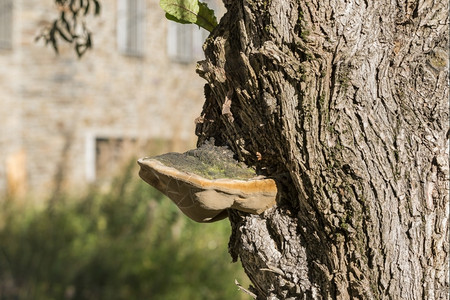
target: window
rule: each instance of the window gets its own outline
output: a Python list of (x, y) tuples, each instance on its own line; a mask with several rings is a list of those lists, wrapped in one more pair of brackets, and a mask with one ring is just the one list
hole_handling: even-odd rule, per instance
[(145, 14), (146, 10), (145, 5), (145, 0), (118, 0), (117, 25), (117, 36), (118, 48), (120, 52), (126, 55), (142, 57), (144, 55), (145, 47)]
[(133, 150), (136, 145), (136, 139), (112, 138), (96, 138), (96, 162), (95, 166), (97, 179), (111, 179), (111, 177), (116, 175), (120, 170), (128, 161), (132, 155), (134, 151)]
[[(206, 30), (198, 28), (199, 26), (191, 24), (181, 24), (170, 21), (168, 24), (168, 32), (167, 43), (168, 55), (171, 60), (182, 63), (189, 63), (194, 62), (203, 58), (203, 52), (202, 47), (205, 40), (209, 34)], [(218, 6), (216, 1), (211, 0), (207, 1), (201, 1), (207, 3), (209, 7), (215, 11), (217, 17), (218, 10), (217, 9)]]
[(204, 41), (208, 35), (208, 32), (203, 29), (199, 29), (197, 25), (189, 24), (181, 24), (173, 22), (168, 22), (168, 37), (167, 42), (168, 54), (171, 60), (182, 63), (189, 63), (194, 62), (202, 58), (203, 53), (202, 48)]
[(118, 174), (118, 173), (136, 152), (137, 142), (136, 138), (108, 136), (96, 136), (88, 133), (86, 143), (86, 177), (89, 182), (98, 181), (108, 181)]
[(138, 136), (129, 132), (124, 132), (120, 133), (108, 131), (98, 132), (86, 132), (85, 139), (85, 174), (87, 182), (96, 182), (102, 184), (110, 182), (130, 161), (140, 157), (157, 155), (166, 152), (173, 151), (173, 143), (168, 140), (161, 138), (138, 138)]
[(0, 48), (4, 49), (8, 49), (12, 48), (12, 26), (13, 0), (0, 0)]

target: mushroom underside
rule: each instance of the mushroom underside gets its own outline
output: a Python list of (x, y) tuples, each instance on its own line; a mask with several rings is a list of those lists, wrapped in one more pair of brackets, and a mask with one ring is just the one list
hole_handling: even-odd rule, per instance
[(246, 180), (238, 180), (230, 178), (208, 179), (196, 174), (178, 170), (174, 167), (167, 166), (158, 160), (150, 158), (144, 158), (137, 161), (141, 168), (139, 175), (143, 180), (157, 189), (171, 199), (185, 215), (197, 222), (212, 222), (220, 220), (227, 217), (227, 209), (231, 208), (250, 213), (259, 214), (276, 204), (276, 200), (277, 188), (274, 180), (269, 178), (257, 177)]

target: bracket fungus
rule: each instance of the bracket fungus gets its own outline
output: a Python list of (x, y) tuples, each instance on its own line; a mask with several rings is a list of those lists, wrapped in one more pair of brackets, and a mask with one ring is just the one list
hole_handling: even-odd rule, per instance
[(227, 209), (231, 208), (250, 213), (259, 214), (276, 204), (277, 187), (274, 180), (261, 176), (257, 176), (254, 170), (233, 160), (231, 151), (224, 147), (217, 147), (210, 144), (206, 144), (199, 148), (182, 153), (169, 153), (153, 157), (139, 159), (138, 163), (141, 168), (139, 174), (142, 179), (169, 197), (185, 215), (197, 222), (213, 222), (227, 217)]

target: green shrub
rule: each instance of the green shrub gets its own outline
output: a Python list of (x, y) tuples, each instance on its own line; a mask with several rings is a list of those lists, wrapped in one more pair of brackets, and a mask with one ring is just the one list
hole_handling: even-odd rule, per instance
[(247, 282), (239, 265), (231, 264), (227, 249), (230, 226), (226, 220), (212, 224), (197, 224), (181, 214), (173, 204), (159, 193), (129, 173), (114, 182), (110, 191), (104, 194), (93, 188), (86, 196), (75, 199), (58, 195), (57, 201), (49, 202), (42, 207), (19, 207), (10, 201), (2, 203), (0, 233), (0, 299), (56, 299), (165, 299), (248, 299), (234, 284), (234, 280)]

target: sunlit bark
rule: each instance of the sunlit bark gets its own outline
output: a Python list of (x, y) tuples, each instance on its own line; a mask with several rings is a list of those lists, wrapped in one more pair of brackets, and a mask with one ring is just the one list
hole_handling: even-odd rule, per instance
[(239, 257), (253, 284), (252, 290), (261, 299), (289, 298), (304, 299), (444, 299), (448, 296), (448, 155), (447, 151), (448, 113), (448, 1), (323, 1), (283, 0), (261, 1), (225, 1), (228, 11), (206, 43), (206, 60), (198, 64), (198, 73), (209, 82), (205, 87), (206, 102), (197, 129), (200, 144), (213, 137), (217, 145), (228, 145), (239, 159), (257, 168), (258, 172), (277, 179), (279, 191), (278, 206), (259, 216), (230, 211), (233, 234), (230, 241), (230, 252), (235, 259)]

